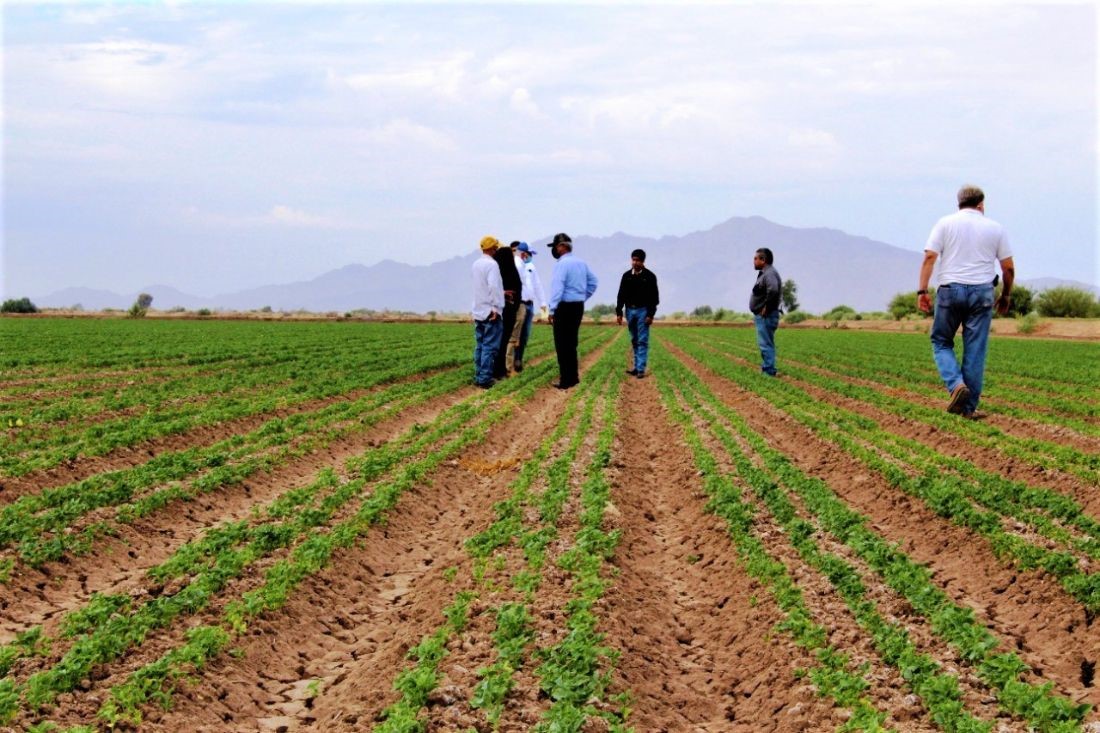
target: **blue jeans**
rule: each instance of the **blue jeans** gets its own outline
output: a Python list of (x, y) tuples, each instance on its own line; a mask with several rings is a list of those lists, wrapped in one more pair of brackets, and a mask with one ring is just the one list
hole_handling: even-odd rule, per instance
[(492, 320), (475, 321), (475, 341), (474, 356), (475, 382), (482, 385), (491, 383), (493, 379), (494, 365), (497, 354), (500, 348), (503, 332), (503, 321), (499, 313), (496, 318)]
[(514, 351), (514, 360), (515, 364), (522, 365), (525, 348), (529, 339), (532, 326), (534, 311), (534, 303), (530, 301), (525, 301), (527, 308), (520, 335), (519, 342)]
[(774, 377), (777, 373), (775, 361), (776, 354), (774, 336), (779, 324), (779, 313), (777, 309), (765, 316), (754, 315), (755, 324), (758, 344), (762, 360), (761, 371)]
[[(961, 383), (965, 383), (970, 393), (967, 403), (963, 405), (963, 414), (973, 412), (977, 407), (982, 388), (989, 333), (994, 303), (994, 286), (990, 283), (974, 285), (951, 284), (938, 287), (931, 338), (934, 359), (946, 389), (950, 392)], [(961, 325), (963, 342), (961, 365), (954, 352), (954, 336)]]
[(631, 336), (634, 360), (634, 369), (639, 373), (645, 373), (647, 364), (649, 333), (650, 326), (645, 322), (649, 311), (645, 308), (626, 307), (625, 314), (627, 323)]

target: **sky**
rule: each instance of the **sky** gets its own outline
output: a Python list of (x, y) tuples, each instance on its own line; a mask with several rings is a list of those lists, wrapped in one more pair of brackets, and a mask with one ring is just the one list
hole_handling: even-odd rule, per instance
[(1097, 101), (1098, 2), (833, 4), (829, 3), (569, 4), (230, 2), (3, 3), (3, 144), (0, 297), (35, 296), (78, 285), (129, 294), (156, 283), (201, 296), (312, 278), (343, 265), (391, 260), (424, 265), (473, 252), (483, 234), (532, 241), (562, 230), (576, 235), (684, 235), (738, 216), (758, 215), (787, 226), (832, 228), (914, 250), (914, 288), (923, 245), (935, 220), (955, 209), (955, 191), (966, 182), (986, 189), (986, 215), (1006, 225), (1019, 278), (1058, 277), (1099, 285)]

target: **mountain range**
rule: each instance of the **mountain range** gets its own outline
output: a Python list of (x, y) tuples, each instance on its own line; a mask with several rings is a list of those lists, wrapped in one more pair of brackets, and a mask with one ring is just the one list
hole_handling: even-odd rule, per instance
[[(756, 275), (751, 262), (756, 248), (771, 247), (779, 274), (797, 284), (797, 298), (802, 309), (817, 314), (842, 304), (864, 311), (883, 311), (896, 293), (915, 290), (922, 253), (833, 229), (787, 227), (756, 216), (736, 217), (704, 231), (655, 239), (616, 233), (608, 237), (574, 236), (574, 254), (587, 262), (601, 282), (589, 305), (615, 302), (620, 275), (630, 267), (630, 252), (637, 247), (647, 251), (647, 266), (658, 275), (661, 301), (659, 313), (690, 310), (702, 305), (747, 312), (748, 297)], [(153, 308), (252, 310), (267, 306), (274, 310), (345, 311), (360, 309), (424, 312), (459, 312), (468, 310), (471, 296), (470, 267), (478, 253), (472, 243), (470, 254), (427, 265), (412, 265), (386, 260), (373, 265), (349, 264), (309, 280), (265, 286), (207, 297), (190, 295), (167, 285), (154, 285), (141, 290), (153, 296)], [(120, 294), (74, 286), (31, 300), (44, 307), (67, 307), (77, 304), (88, 310), (130, 307), (138, 294)], [(545, 245), (549, 236), (532, 243), (541, 280), (548, 291), (554, 261)], [(1080, 282), (1043, 278), (1020, 281), (1036, 290), (1066, 284), (1096, 292), (1100, 289)]]

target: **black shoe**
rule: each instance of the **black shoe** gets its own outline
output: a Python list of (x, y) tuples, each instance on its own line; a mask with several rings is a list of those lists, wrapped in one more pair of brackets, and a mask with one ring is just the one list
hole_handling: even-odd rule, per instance
[(646, 374), (645, 372), (637, 372), (635, 375), (637, 379), (641, 379), (645, 378)]
[(523, 371), (523, 366), (520, 362), (516, 362), (514, 365), (514, 372), (519, 373)]
[(556, 389), (565, 390), (570, 389), (578, 383), (562, 383), (556, 382), (551, 385)]
[(625, 373), (631, 376), (637, 376), (638, 374), (637, 370), (635, 369), (629, 369), (631, 370), (626, 370)]
[(483, 383), (479, 382), (475, 383), (478, 388), (485, 389), (489, 389), (494, 386), (496, 380), (492, 380)]

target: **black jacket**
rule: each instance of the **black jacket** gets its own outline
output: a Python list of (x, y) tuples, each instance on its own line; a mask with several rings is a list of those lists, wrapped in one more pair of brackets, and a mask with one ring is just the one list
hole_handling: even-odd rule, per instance
[(782, 292), (782, 281), (780, 276), (773, 266), (765, 265), (759, 272), (753, 288), (749, 303), (749, 310), (756, 315), (760, 315), (765, 306), (768, 314), (779, 310)]
[(515, 264), (515, 256), (510, 247), (500, 247), (494, 257), (499, 267), (502, 279), (503, 291), (514, 291), (516, 297), (509, 302), (519, 303), (522, 299), (522, 280)]
[(627, 271), (623, 274), (617, 296), (616, 315), (623, 316), (624, 307), (646, 307), (649, 319), (654, 317), (659, 301), (657, 278), (649, 269), (643, 268), (638, 274), (634, 274), (633, 269)]

